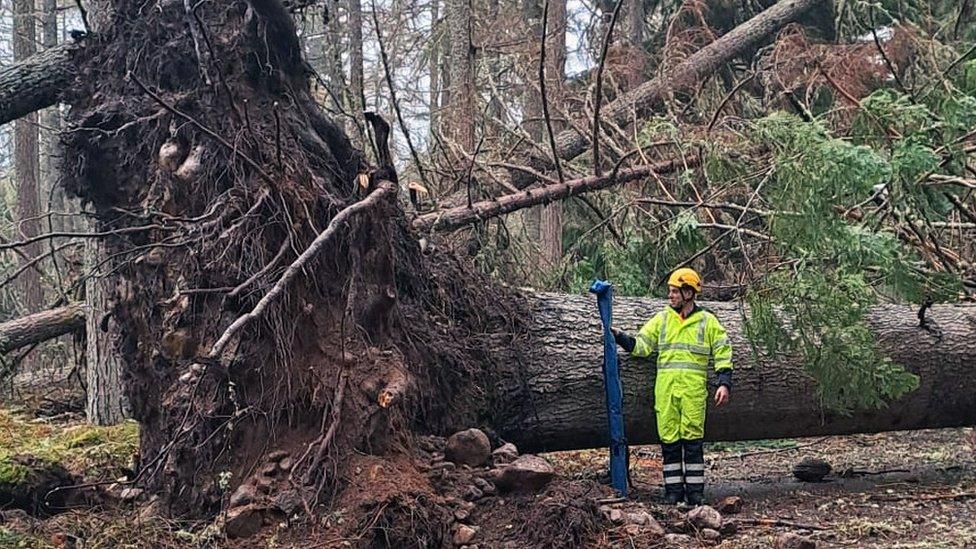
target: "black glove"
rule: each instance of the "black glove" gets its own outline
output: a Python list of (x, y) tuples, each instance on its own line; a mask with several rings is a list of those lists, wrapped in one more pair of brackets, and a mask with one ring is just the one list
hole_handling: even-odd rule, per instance
[(624, 332), (616, 329), (611, 329), (616, 343), (629, 353), (633, 352), (636, 343), (635, 339)]
[(717, 375), (718, 385), (727, 387), (731, 392), (732, 386), (732, 369), (726, 369), (718, 372)]

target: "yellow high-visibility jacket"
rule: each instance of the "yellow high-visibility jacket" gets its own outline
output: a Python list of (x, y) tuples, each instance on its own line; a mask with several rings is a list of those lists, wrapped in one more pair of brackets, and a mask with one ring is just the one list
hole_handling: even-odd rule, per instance
[(706, 376), (710, 357), (714, 361), (715, 372), (732, 369), (732, 350), (726, 332), (713, 313), (701, 308), (696, 308), (686, 319), (682, 319), (671, 307), (667, 307), (649, 320), (638, 333), (632, 355), (636, 357), (647, 357), (658, 351), (657, 365), (659, 373), (663, 370), (682, 370)]

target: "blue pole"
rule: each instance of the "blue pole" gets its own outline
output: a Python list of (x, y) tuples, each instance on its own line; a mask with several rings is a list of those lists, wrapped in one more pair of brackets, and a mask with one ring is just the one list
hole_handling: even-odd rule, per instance
[(622, 387), (618, 369), (617, 346), (611, 330), (612, 322), (612, 285), (606, 281), (595, 280), (589, 289), (590, 292), (596, 294), (603, 327), (604, 351), (603, 371), (605, 386), (607, 411), (610, 439), (610, 474), (612, 486), (623, 496), (627, 496), (627, 447), (625, 435), (622, 408)]

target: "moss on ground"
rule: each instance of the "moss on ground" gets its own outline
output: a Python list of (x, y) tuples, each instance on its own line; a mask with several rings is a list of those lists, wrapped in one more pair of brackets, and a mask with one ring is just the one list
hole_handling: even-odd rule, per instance
[(27, 419), (15, 410), (0, 410), (0, 483), (16, 484), (25, 481), (31, 472), (25, 466), (13, 460), (14, 456), (29, 456), (40, 461), (60, 465), (70, 472), (87, 477), (103, 477), (107, 471), (114, 475), (119, 468), (128, 466), (137, 450), (139, 437), (138, 424), (131, 420), (118, 425), (106, 427), (93, 426), (78, 422), (64, 423), (50, 423)]

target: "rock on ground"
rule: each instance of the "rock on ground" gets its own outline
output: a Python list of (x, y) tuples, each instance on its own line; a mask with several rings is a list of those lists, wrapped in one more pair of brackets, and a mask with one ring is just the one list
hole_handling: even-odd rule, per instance
[(492, 460), (495, 465), (506, 464), (515, 461), (518, 457), (518, 451), (516, 446), (511, 443), (506, 443), (492, 452)]
[(775, 538), (774, 545), (775, 549), (815, 549), (817, 545), (816, 542), (806, 537), (793, 533), (784, 533), (779, 535)]
[(445, 451), (445, 458), (456, 464), (476, 467), (484, 465), (491, 454), (491, 447), (487, 435), (479, 429), (468, 429), (454, 434), (448, 439)]
[(717, 530), (722, 526), (722, 515), (716, 510), (708, 505), (703, 505), (690, 510), (687, 516), (687, 520), (698, 529), (702, 529), (707, 528)]
[(743, 503), (742, 498), (738, 496), (728, 496), (716, 505), (716, 509), (722, 514), (736, 514), (741, 511)]
[(805, 482), (819, 482), (831, 472), (832, 467), (826, 460), (818, 458), (806, 457), (794, 466), (793, 473), (796, 478)]
[(473, 539), (477, 532), (477, 529), (467, 525), (459, 524), (456, 529), (453, 538), (453, 542), (457, 545), (466, 545)]
[(247, 538), (256, 534), (263, 526), (264, 519), (263, 510), (257, 506), (252, 504), (230, 510), (227, 514), (226, 520), (224, 524), (224, 530), (228, 538)]
[(496, 470), (494, 484), (500, 491), (534, 491), (539, 490), (548, 484), (554, 476), (554, 469), (546, 460), (535, 455), (527, 454), (520, 457), (510, 464), (500, 469)]

